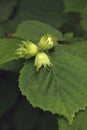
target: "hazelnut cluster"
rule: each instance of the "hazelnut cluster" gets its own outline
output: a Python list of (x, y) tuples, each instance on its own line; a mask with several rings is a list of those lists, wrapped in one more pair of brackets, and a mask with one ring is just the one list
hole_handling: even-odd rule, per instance
[(38, 44), (35, 44), (30, 41), (22, 41), (22, 43), (20, 44), (18, 49), (16, 49), (16, 53), (20, 58), (24, 58), (27, 59), (35, 56), (35, 61), (34, 65), (36, 66), (37, 70), (38, 72), (39, 70), (43, 65), (44, 68), (49, 67), (53, 66), (52, 65), (51, 61), (50, 60), (49, 55), (45, 53), (47, 52), (44, 52), (56, 46), (57, 44), (57, 39), (54, 35), (50, 34), (45, 34), (47, 35), (42, 36)]

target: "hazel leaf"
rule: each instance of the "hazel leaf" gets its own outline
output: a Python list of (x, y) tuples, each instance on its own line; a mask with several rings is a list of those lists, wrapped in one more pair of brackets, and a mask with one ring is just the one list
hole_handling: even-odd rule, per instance
[[(21, 90), (23, 95), (25, 95), (30, 102), (34, 107), (39, 107), (46, 111), (49, 111), (53, 113), (58, 113), (56, 114), (62, 115), (68, 119), (69, 124), (71, 124), (75, 115), (75, 113), (79, 111), (80, 110), (84, 110), (87, 105), (87, 60), (85, 60), (84, 55), (85, 54), (87, 58), (87, 51), (84, 54), (84, 50), (82, 47), (84, 43), (85, 47), (85, 50), (87, 50), (87, 46), (86, 45), (87, 41), (85, 42), (76, 42), (75, 44), (73, 43), (66, 46), (64, 45), (58, 45), (55, 49), (54, 53), (51, 54), (51, 59), (53, 66), (47, 70), (43, 71), (41, 68), (39, 72), (37, 72), (33, 62), (32, 60), (25, 63), (23, 68), (20, 73), (19, 81), (19, 85), (20, 89)], [(83, 50), (83, 54), (81, 55), (82, 50)], [(80, 51), (78, 53), (77, 49), (78, 50)], [(80, 46), (79, 49), (78, 48), (78, 46)]]

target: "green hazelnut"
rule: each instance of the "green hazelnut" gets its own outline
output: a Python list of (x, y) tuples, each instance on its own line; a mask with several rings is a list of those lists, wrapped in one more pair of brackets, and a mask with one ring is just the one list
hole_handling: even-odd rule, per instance
[(43, 66), (44, 68), (48, 67), (51, 67), (52, 65), (51, 61), (50, 60), (48, 55), (44, 52), (40, 52), (36, 55), (35, 60), (35, 65), (37, 69), (37, 71)]
[(21, 43), (20, 46), (17, 50), (17, 54), (19, 57), (23, 57), (27, 59), (28, 58), (30, 58), (34, 56), (38, 53), (39, 49), (35, 44), (30, 41), (22, 41), (22, 45)]
[(39, 47), (43, 50), (48, 50), (56, 46), (57, 44), (57, 39), (54, 35), (50, 34), (47, 34), (42, 37), (41, 38), (39, 43), (38, 44)]

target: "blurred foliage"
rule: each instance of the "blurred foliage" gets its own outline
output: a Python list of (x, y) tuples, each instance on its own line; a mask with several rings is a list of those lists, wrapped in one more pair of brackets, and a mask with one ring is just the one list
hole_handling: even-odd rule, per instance
[[(72, 1), (64, 0), (43, 0), (45, 1), (40, 0), (36, 1), (37, 0), (0, 0), (0, 38), (4, 38), (5, 37), (10, 38), (17, 28), (20, 23), (25, 20), (37, 20), (48, 23), (54, 27), (59, 30), (64, 34), (64, 38), (68, 40), (73, 37), (73, 36), (87, 38), (87, 1), (85, 0), (70, 0)], [(0, 65), (0, 117), (0, 130), (58, 130), (57, 121), (57, 116), (52, 114), (48, 112), (44, 112), (38, 108), (34, 108), (27, 102), (26, 98), (21, 95), (18, 86), (18, 80), (17, 82), (18, 75), (17, 70), (18, 72), (23, 65), (23, 61), (22, 60), (18, 62), (16, 60), (7, 63), (3, 65)], [(67, 126), (65, 121), (63, 121), (65, 126), (63, 126), (64, 130), (69, 127)], [(9, 71), (3, 71), (3, 69), (6, 70), (11, 70)], [(80, 52), (77, 49), (78, 53)], [(11, 71), (15, 71), (16, 72), (11, 72)], [(61, 128), (62, 130), (62, 125), (61, 124)], [(74, 122), (77, 122), (78, 118), (77, 120)], [(76, 127), (79, 128), (79, 126)], [(61, 120), (60, 123), (62, 122)]]
[[(0, 3), (0, 37), (6, 37), (4, 36), (10, 37), (11, 35), (11, 33), (15, 32), (15, 31), (19, 24), (20, 23), (24, 20), (37, 20), (48, 23), (54, 27), (59, 28), (64, 33), (70, 31), (74, 32), (77, 36), (82, 34), (86, 28), (85, 28), (87, 26), (86, 21), (86, 7), (85, 7), (83, 12), (82, 8), (84, 7), (84, 0), (83, 2), (81, 1), (80, 7), (79, 4), (79, 0), (75, 3), (76, 2), (72, 1), (68, 3), (67, 0), (45, 0), (43, 3), (42, 0), (38, 0), (37, 2), (34, 0), (7, 0), (9, 1), (3, 0), (3, 1), (1, 0)], [(84, 26), (82, 28), (82, 24), (84, 23), (85, 27)], [(75, 8), (72, 7), (74, 6)], [(81, 22), (82, 20), (83, 22)]]

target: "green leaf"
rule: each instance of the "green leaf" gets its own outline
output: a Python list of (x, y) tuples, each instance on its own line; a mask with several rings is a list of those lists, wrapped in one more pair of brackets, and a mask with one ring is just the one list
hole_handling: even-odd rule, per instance
[(63, 0), (65, 5), (65, 12), (74, 12), (81, 13), (81, 24), (84, 30), (87, 31), (87, 1), (85, 0), (73, 0), (67, 1), (69, 0)]
[(59, 48), (62, 54), (63, 51), (66, 51), (72, 54), (73, 55), (77, 55), (79, 59), (80, 58), (83, 59), (87, 64), (87, 41), (84, 41), (84, 39), (79, 39), (79, 40), (78, 42), (78, 38), (77, 40), (73, 40), (66, 45), (64, 46), (65, 45), (61, 45), (61, 48)]
[(21, 0), (21, 2), (20, 0), (18, 4), (19, 9), (18, 7), (17, 19), (21, 19), (22, 21), (25, 20), (37, 20), (43, 22), (45, 22), (53, 26), (54, 27), (58, 28), (59, 27), (67, 21), (67, 16), (64, 12), (64, 10), (63, 12), (64, 8), (63, 1), (59, 0), (53, 0), (55, 1), (49, 0), (44, 0), (42, 3), (42, 0), (38, 0), (36, 3), (36, 0), (26, 0), (26, 3), (25, 0)]
[[(75, 48), (75, 44), (74, 43), (70, 45), (58, 45), (56, 48), (55, 52), (51, 55), (52, 59), (51, 60), (53, 64), (53, 67), (48, 70), (43, 71), (43, 69), (42, 69), (38, 72), (37, 72), (33, 62), (26, 62), (23, 69), (22, 69), (20, 73), (19, 84), (20, 89), (22, 92), (22, 94), (26, 96), (29, 101), (30, 99), (31, 104), (34, 106), (42, 108), (43, 110), (47, 110), (53, 112), (51, 113), (56, 113), (65, 116), (68, 120), (70, 125), (72, 122), (76, 112), (83, 109), (87, 106), (87, 64), (87, 60), (83, 59), (83, 54), (81, 58), (80, 55), (79, 55), (81, 51), (83, 45), (78, 48), (80, 49), (79, 53), (75, 51), (72, 47), (73, 45)], [(87, 57), (87, 50), (85, 54), (85, 57)], [(87, 49), (87, 48), (85, 49), (86, 51)], [(78, 43), (78, 45), (77, 48), (79, 45)]]
[[(80, 23), (82, 26), (85, 32), (86, 31), (87, 33), (87, 12), (85, 14), (83, 13), (81, 14), (81, 18), (82, 18)], [(87, 8), (86, 6), (86, 12), (87, 10)]]
[(24, 39), (29, 40), (36, 42), (39, 42), (40, 38), (45, 34), (50, 33), (55, 35), (59, 40), (62, 39), (63, 36), (62, 36), (61, 32), (57, 30), (49, 25), (48, 24), (37, 21), (31, 20), (33, 21), (25, 21), (21, 24), (19, 26), (16, 33), (15, 32), (14, 36)]
[(18, 57), (15, 52), (16, 52), (17, 47), (18, 49), (18, 44), (22, 41), (20, 39), (16, 39), (12, 38), (14, 39), (0, 39), (0, 64), (2, 64), (15, 59), (18, 59)]
[(15, 19), (11, 19), (13, 20), (10, 20), (0, 23), (0, 38), (6, 37), (4, 38), (8, 37), (9, 33), (10, 35), (14, 32), (15, 32), (18, 25), (20, 23), (19, 20)]
[(0, 66), (0, 70), (4, 70), (16, 72), (19, 72), (20, 70), (23, 66), (23, 60), (21, 59), (19, 60), (15, 60), (8, 62), (4, 64), (1, 64)]
[(3, 21), (7, 20), (10, 16), (11, 15), (13, 10), (16, 5), (16, 0), (7, 0), (9, 1), (4, 0), (2, 1), (0, 1), (0, 22)]
[(81, 23), (82, 26), (85, 31), (87, 32), (87, 6), (86, 5), (85, 11), (86, 13), (82, 13), (81, 16), (82, 16)]
[(58, 119), (59, 125), (59, 130), (86, 130), (87, 128), (87, 109), (84, 111), (80, 111), (76, 116), (71, 126), (68, 125), (66, 121), (67, 120), (65, 120), (62, 118)]
[[(63, 10), (64, 10), (64, 6), (62, 1), (60, 0), (57, 1), (57, 0), (52, 1), (48, 0), (44, 0), (43, 4), (42, 1), (43, 0), (38, 0), (36, 3), (36, 0), (26, 0), (26, 3), (25, 0), (22, 0), (18, 1), (16, 6), (12, 10), (11, 12), (10, 8), (12, 7), (12, 3), (14, 6), (16, 2), (16, 0), (7, 0), (9, 1), (3, 0), (5, 2), (0, 2), (0, 6), (3, 6), (0, 9), (3, 9), (3, 11), (0, 11), (0, 18), (1, 16), (3, 21), (3, 18), (6, 19), (8, 18), (8, 16), (3, 14), (12, 13), (7, 15), (11, 15), (9, 19), (6, 21), (5, 19), (5, 22), (0, 23), (0, 37), (4, 37), (5, 35), (3, 34), (10, 33), (14, 33), (19, 23), (20, 24), (22, 21), (27, 20), (36, 20), (48, 23), (48, 24), (52, 25), (52, 26), (57, 28), (63, 25), (67, 20), (67, 14), (65, 14)], [(8, 7), (9, 6), (11, 7)], [(10, 9), (7, 9), (8, 8)]]
[(5, 37), (7, 30), (6, 29), (6, 25), (3, 21), (3, 23), (0, 23), (0, 38)]
[(64, 40), (69, 41), (71, 41), (73, 38), (73, 33), (71, 32), (67, 32), (69, 33), (65, 33), (64, 38)]
[(9, 72), (0, 71), (0, 117), (6, 112), (14, 106), (15, 104), (19, 93), (17, 87), (17, 79), (18, 77), (15, 73)]
[(69, 11), (76, 12), (83, 12), (86, 5), (87, 5), (87, 1), (85, 0), (73, 0), (67, 1), (69, 0), (63, 0), (63, 1), (65, 5), (65, 12), (71, 12)]

